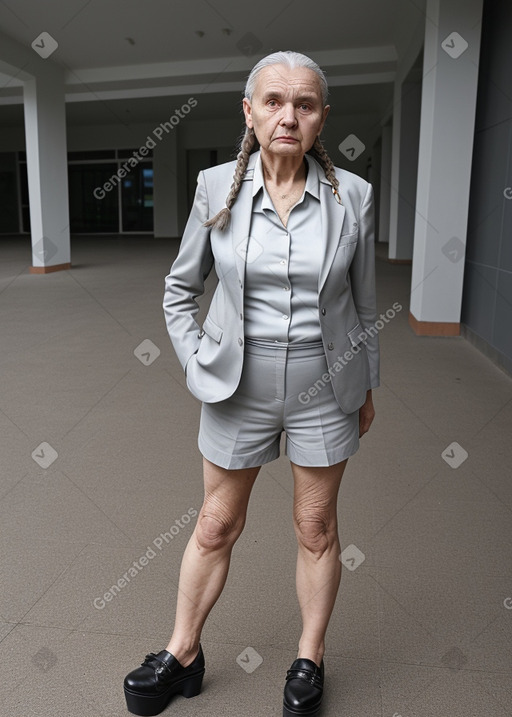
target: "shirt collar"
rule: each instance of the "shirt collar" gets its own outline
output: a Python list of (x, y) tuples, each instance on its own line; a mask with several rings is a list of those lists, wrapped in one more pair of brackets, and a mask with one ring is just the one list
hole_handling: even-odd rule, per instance
[[(308, 167), (308, 171), (306, 180), (305, 191), (317, 199), (320, 200), (319, 184), (320, 186), (320, 168), (317, 162), (307, 154), (305, 156)], [(262, 209), (266, 206), (268, 200), (268, 207), (273, 208), (264, 185), (263, 172), (261, 158), (261, 153), (259, 153), (254, 168), (252, 193), (253, 199), (262, 188), (265, 198)]]

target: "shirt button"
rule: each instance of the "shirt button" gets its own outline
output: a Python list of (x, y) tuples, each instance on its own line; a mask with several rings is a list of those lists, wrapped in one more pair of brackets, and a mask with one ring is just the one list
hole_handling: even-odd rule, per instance
[(281, 260), (280, 263), (282, 265), (286, 265), (287, 261), (286, 263), (286, 260)]
[(328, 349), (331, 350), (335, 349), (334, 348), (334, 343), (330, 342), (328, 345)]
[(283, 288), (283, 290), (288, 291), (290, 290), (290, 287), (289, 286), (285, 286), (281, 288)]
[(243, 345), (243, 341), (242, 338), (238, 338), (238, 342), (241, 347)]
[(289, 316), (288, 315), (284, 315), (281, 317), (285, 320), (288, 320), (289, 318)]

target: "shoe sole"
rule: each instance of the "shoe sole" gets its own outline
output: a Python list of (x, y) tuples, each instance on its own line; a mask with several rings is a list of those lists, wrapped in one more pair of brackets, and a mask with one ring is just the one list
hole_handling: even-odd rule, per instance
[(152, 717), (159, 714), (166, 708), (173, 696), (180, 694), (186, 698), (191, 698), (200, 694), (201, 690), (202, 682), (205, 670), (193, 676), (187, 676), (182, 682), (178, 682), (170, 686), (167, 691), (159, 695), (154, 696), (135, 692), (124, 687), (124, 690), (128, 711), (142, 717)]

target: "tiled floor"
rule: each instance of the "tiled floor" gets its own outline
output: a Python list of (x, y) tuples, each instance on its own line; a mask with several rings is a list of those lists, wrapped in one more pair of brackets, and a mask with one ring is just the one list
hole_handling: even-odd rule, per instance
[[(172, 627), (180, 559), (195, 522), (186, 519), (202, 502), (201, 460), (196, 444), (200, 403), (190, 396), (166, 333), (161, 306), (163, 281), (177, 248), (175, 241), (106, 238), (73, 240), (73, 270), (42, 276), (29, 275), (30, 252), (26, 238), (0, 244), (0, 432), (2, 473), (0, 487), (1, 564), (0, 631), (2, 668), (0, 714), (12, 717), (115, 717), (127, 715), (122, 688), (124, 674), (138, 665), (147, 652), (164, 649)], [(384, 312), (397, 301), (404, 307), (381, 331), (382, 385), (375, 393), (377, 417), (358, 454), (348, 464), (339, 499), (342, 548), (355, 544), (365, 559), (354, 571), (346, 568), (328, 635), (323, 717), (459, 717), (512, 715), (512, 381), (462, 338), (417, 338), (407, 323), (410, 267), (378, 261), (379, 309)], [(301, 622), (294, 587), (295, 541), (291, 523), (292, 480), (285, 456), (263, 468), (253, 491), (246, 528), (234, 551), (228, 585), (206, 624), (202, 640), (208, 666), (201, 695), (189, 701), (177, 696), (163, 715), (279, 717), (285, 673), (295, 656)], [(236, 658), (249, 646), (264, 659), (251, 674), (240, 667)], [(102, 596), (131, 568), (130, 581), (107, 602)], [(148, 551), (147, 566), (138, 562)]]

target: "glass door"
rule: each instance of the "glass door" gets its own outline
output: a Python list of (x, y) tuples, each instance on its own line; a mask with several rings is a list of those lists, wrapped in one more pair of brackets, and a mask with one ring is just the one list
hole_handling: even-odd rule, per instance
[(117, 163), (103, 163), (99, 164), (68, 164), (70, 228), (72, 233), (119, 233), (118, 187), (114, 187), (109, 191), (95, 192), (98, 188), (102, 188), (117, 171)]
[(142, 163), (135, 167), (127, 176), (122, 179), (121, 188), (122, 223), (121, 232), (153, 232), (153, 167)]

